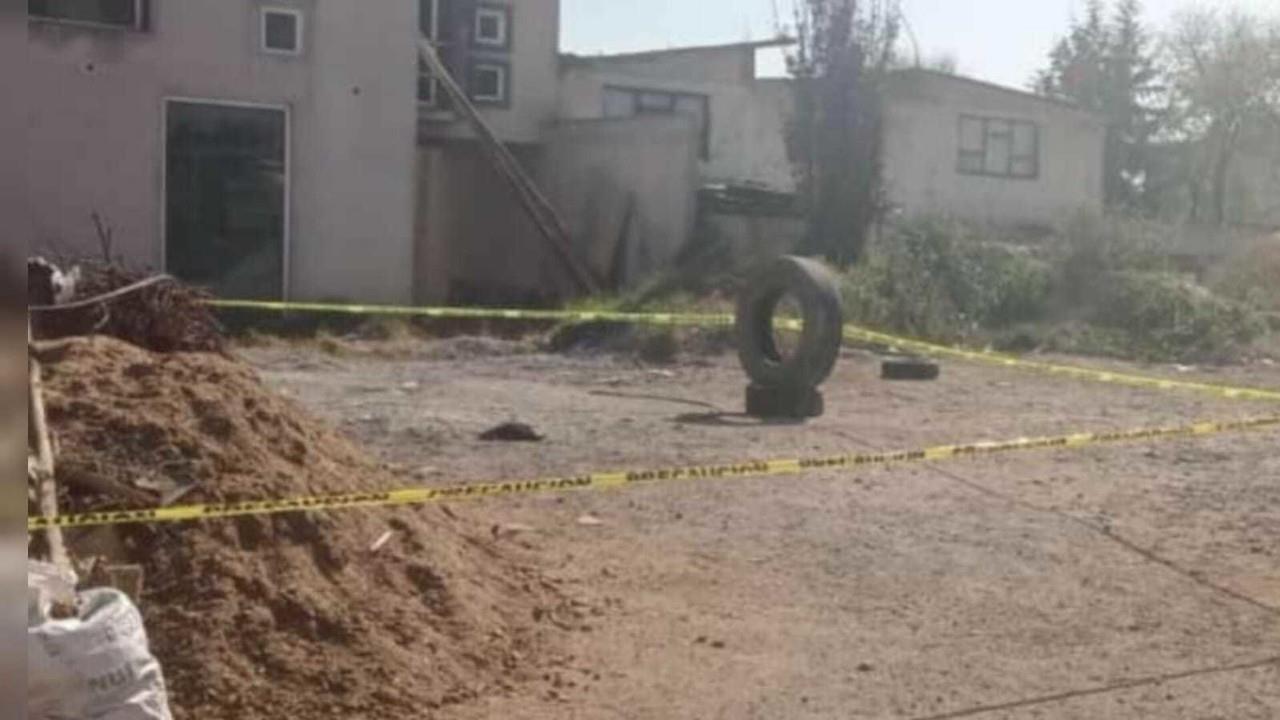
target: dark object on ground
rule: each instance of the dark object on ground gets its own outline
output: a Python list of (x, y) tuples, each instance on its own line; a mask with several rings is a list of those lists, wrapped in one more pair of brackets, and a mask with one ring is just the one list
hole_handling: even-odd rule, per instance
[[(743, 367), (755, 384), (776, 387), (816, 387), (829, 377), (838, 358), (842, 340), (843, 322), (839, 287), (833, 272), (815, 260), (785, 255), (765, 267), (750, 280), (739, 297), (736, 320), (739, 354)], [(773, 322), (780, 301), (787, 296), (794, 297), (800, 304), (804, 325), (798, 348), (787, 358), (780, 352), (774, 337)]]
[(821, 416), (825, 410), (823, 394), (813, 387), (780, 387), (751, 384), (746, 391), (746, 411), (749, 416), (763, 418), (807, 419)]
[(594, 321), (568, 324), (556, 329), (548, 339), (548, 349), (552, 352), (560, 353), (575, 350), (599, 350), (612, 345), (620, 344), (627, 338), (634, 337), (635, 327), (625, 323)]
[[(88, 335), (110, 336), (155, 352), (225, 352), (225, 339), (222, 328), (205, 301), (211, 297), (206, 291), (174, 281), (154, 283), (104, 302), (88, 306), (35, 313), (35, 331), (38, 339), (52, 339)], [(58, 298), (61, 302), (73, 304), (117, 291), (145, 280), (147, 275), (130, 271), (114, 264), (90, 263), (81, 266), (73, 297)], [(29, 292), (29, 304), (36, 305), (32, 300)]]
[(500, 425), (481, 434), (479, 439), (488, 441), (523, 442), (540, 442), (546, 437), (538, 433), (529, 425), (517, 422), (512, 422)]
[(940, 375), (940, 367), (938, 363), (924, 358), (897, 357), (885, 359), (882, 363), (882, 379), (889, 380), (918, 381), (929, 381), (938, 379)]

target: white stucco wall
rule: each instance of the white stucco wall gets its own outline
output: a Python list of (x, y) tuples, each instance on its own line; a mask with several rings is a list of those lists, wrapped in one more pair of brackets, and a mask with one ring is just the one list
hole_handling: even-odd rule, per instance
[[(94, 251), (90, 211), (98, 210), (114, 225), (118, 250), (137, 265), (162, 266), (163, 103), (169, 97), (287, 106), (290, 118), (290, 295), (297, 298), (332, 297), (379, 301), (408, 301), (412, 286), (415, 105), (416, 0), (384, 0), (371, 4), (337, 0), (167, 0), (152, 3), (153, 20), (150, 32), (92, 29), (38, 21), (27, 22), (31, 98), (27, 110), (27, 178), (36, 243)], [(259, 8), (264, 5), (298, 8), (305, 13), (305, 53), (300, 57), (272, 56), (259, 51)]]
[(603, 118), (605, 88), (609, 86), (704, 95), (710, 99), (710, 158), (700, 161), (700, 172), (704, 183), (733, 182), (753, 182), (783, 191), (794, 189), (794, 180), (785, 147), (784, 96), (789, 93), (784, 82), (755, 79), (743, 73), (753, 66), (754, 48), (675, 53), (669, 60), (644, 56), (641, 62), (624, 55), (623, 60), (592, 58), (567, 60), (561, 73), (560, 116), (571, 120)]
[(608, 277), (624, 227), (628, 230), (623, 284), (633, 282), (670, 264), (689, 240), (696, 222), (698, 173), (696, 159), (701, 136), (690, 116), (648, 116), (624, 119), (563, 121), (552, 136), (543, 175), (546, 191), (567, 224), (576, 247), (600, 278)]
[[(1080, 210), (1103, 211), (1103, 158), (1105, 130), (1100, 118), (1066, 106), (1009, 90), (929, 72), (909, 71), (892, 77), (886, 97), (884, 167), (890, 201), (909, 214), (923, 213), (951, 215), (980, 221), (1048, 223)], [(1040, 137), (1040, 174), (1036, 179), (1011, 179), (962, 174), (958, 171), (960, 118), (961, 114), (1036, 122)]]

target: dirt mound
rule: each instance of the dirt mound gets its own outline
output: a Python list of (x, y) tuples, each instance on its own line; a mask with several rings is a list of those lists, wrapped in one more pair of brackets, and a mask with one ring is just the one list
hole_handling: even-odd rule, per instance
[[(502, 689), (533, 675), (535, 658), (564, 624), (548, 625), (545, 618), (573, 618), (557, 590), (519, 552), (467, 531), (482, 526), (441, 507), (267, 517), (114, 530), (119, 559), (145, 565), (148, 588), (141, 602), (155, 649), (164, 665), (178, 717), (195, 719), (364, 718), (419, 720), (438, 708)], [(154, 354), (114, 339), (75, 339), (46, 361), (47, 400), (63, 467), (139, 487), (198, 484), (185, 501), (221, 501), (380, 489), (403, 484), (325, 425), (307, 417), (294, 404), (267, 391), (249, 367), (215, 354)], [(73, 494), (62, 499), (72, 511), (103, 507), (106, 498)], [(71, 534), (72, 551), (101, 545), (103, 530)], [(389, 530), (393, 539), (375, 553), (370, 548)]]
[[(70, 296), (62, 300), (69, 308), (35, 313), (34, 328), (37, 339), (51, 339), (94, 334), (117, 338), (157, 352), (225, 352), (226, 343), (222, 328), (210, 307), (204, 303), (212, 296), (205, 291), (168, 278), (153, 277), (128, 270), (116, 263), (83, 263), (66, 272), (74, 274)], [(49, 288), (39, 287), (29, 261), (28, 304), (49, 305), (53, 299)], [(86, 306), (75, 306), (79, 302), (104, 297), (109, 299)]]

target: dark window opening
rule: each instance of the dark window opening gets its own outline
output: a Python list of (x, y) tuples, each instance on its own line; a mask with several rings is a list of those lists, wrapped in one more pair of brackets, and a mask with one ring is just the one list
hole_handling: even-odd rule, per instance
[(301, 52), (301, 14), (292, 11), (263, 9), (263, 47), (270, 51), (295, 54)]
[(167, 271), (188, 282), (213, 289), (219, 296), (280, 300), (284, 292), (287, 162), (286, 114), (283, 110), (174, 101), (166, 105), (165, 204), (165, 263)]
[(474, 37), (475, 44), (491, 47), (504, 48), (508, 46), (510, 22), (509, 8), (501, 6), (483, 5), (476, 9)]
[(508, 98), (508, 67), (502, 64), (492, 63), (477, 63), (472, 68), (470, 89), (472, 98), (478, 102), (493, 103), (506, 103)]
[(963, 174), (1020, 179), (1038, 179), (1040, 168), (1040, 144), (1039, 129), (1035, 122), (971, 116), (965, 115), (960, 117), (958, 171)]
[(698, 119), (701, 135), (699, 155), (702, 160), (709, 160), (711, 147), (710, 100), (706, 95), (634, 88), (606, 87), (604, 102), (604, 115), (608, 118), (621, 118), (645, 115), (663, 115), (686, 114)]
[(135, 29), (144, 29), (147, 15), (146, 0), (28, 0), (28, 13), (30, 17), (80, 23)]

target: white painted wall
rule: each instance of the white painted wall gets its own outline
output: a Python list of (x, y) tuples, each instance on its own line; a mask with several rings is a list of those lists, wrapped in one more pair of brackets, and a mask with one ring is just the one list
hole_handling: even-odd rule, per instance
[[(408, 301), (412, 288), (415, 104), (416, 0), (380, 0), (375, 4), (338, 0), (167, 0), (153, 3), (152, 30), (142, 33), (28, 21), (27, 181), (36, 243), (86, 251), (96, 250), (89, 213), (97, 209), (114, 225), (118, 250), (137, 264), (160, 268), (162, 251), (163, 98), (182, 97), (288, 106), (291, 118), (291, 295), (298, 298), (336, 297), (374, 301)], [(305, 15), (305, 54), (298, 58), (263, 54), (259, 49), (259, 9), (263, 4), (301, 9)], [(22, 72), (7, 64), (0, 73)]]
[(625, 119), (565, 121), (558, 126), (550, 144), (544, 174), (546, 190), (568, 226), (579, 252), (601, 278), (608, 277), (626, 221), (629, 206), (634, 200), (629, 227), (623, 283), (630, 283), (670, 264), (689, 241), (696, 221), (698, 174), (696, 158), (701, 137), (690, 117), (684, 116), (649, 116)]
[(671, 58), (643, 56), (638, 61), (627, 55), (616, 61), (612, 58), (567, 59), (561, 74), (560, 116), (569, 120), (603, 118), (605, 87), (610, 86), (705, 95), (710, 99), (711, 137), (709, 159), (699, 161), (703, 183), (751, 182), (786, 191), (794, 189), (794, 179), (786, 153), (784, 113), (789, 92), (783, 81), (757, 80), (750, 76), (755, 49), (731, 48), (691, 53), (675, 53)]
[[(884, 168), (890, 200), (908, 214), (943, 214), (981, 221), (1049, 223), (1081, 210), (1103, 211), (1103, 158), (1105, 130), (1100, 118), (1070, 107), (1011, 90), (931, 72), (909, 71), (897, 74), (891, 81), (886, 95)], [(959, 145), (959, 119), (962, 114), (1033, 121), (1040, 127), (1040, 176), (1035, 179), (1006, 179), (962, 174), (958, 171)]]

